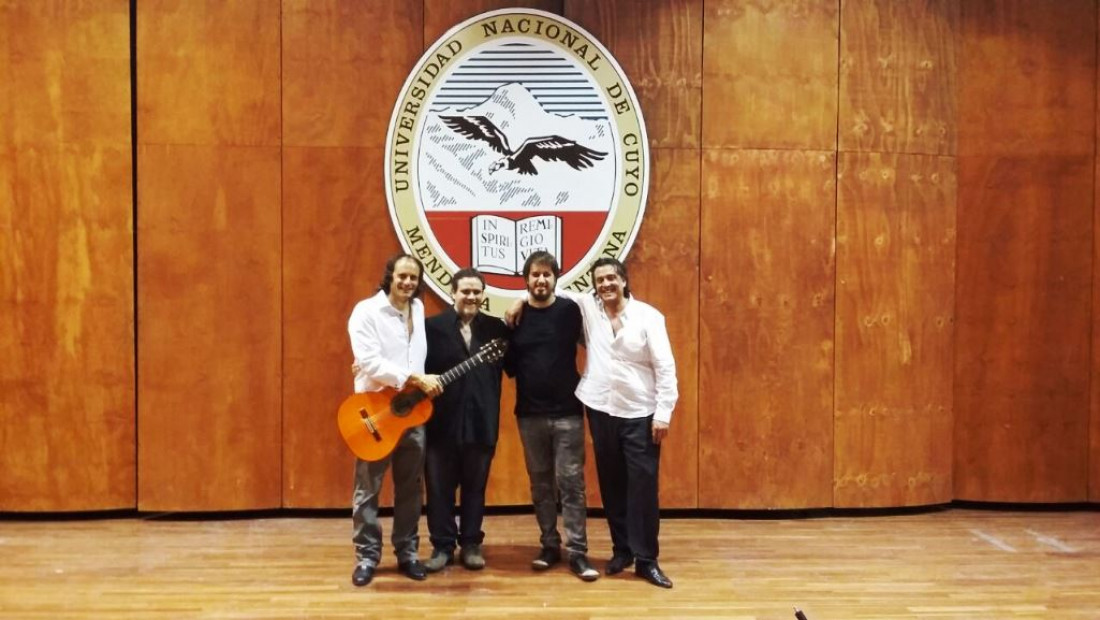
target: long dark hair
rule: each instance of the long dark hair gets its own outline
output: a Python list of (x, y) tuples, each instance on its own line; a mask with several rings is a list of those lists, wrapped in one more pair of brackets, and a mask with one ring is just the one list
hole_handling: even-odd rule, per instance
[(631, 298), (631, 293), (627, 271), (625, 265), (617, 259), (608, 257), (603, 257), (596, 260), (591, 266), (589, 270), (589, 277), (593, 285), (593, 295), (599, 295), (596, 291), (596, 286), (594, 273), (597, 268), (605, 266), (613, 266), (616, 272), (623, 281), (623, 294), (624, 298)]
[(380, 290), (388, 295), (393, 282), (396, 263), (403, 259), (408, 259), (413, 261), (416, 265), (419, 271), (417, 287), (413, 295), (413, 299), (420, 296), (424, 288), (423, 265), (415, 256), (405, 253), (400, 253), (393, 256), (386, 262), (383, 276), (379, 286)]

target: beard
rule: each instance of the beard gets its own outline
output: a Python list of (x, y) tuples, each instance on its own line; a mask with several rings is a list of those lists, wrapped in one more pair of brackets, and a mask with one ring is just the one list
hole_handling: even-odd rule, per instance
[(531, 298), (539, 302), (544, 302), (548, 300), (553, 293), (553, 289), (549, 287), (542, 289), (529, 289), (528, 292)]

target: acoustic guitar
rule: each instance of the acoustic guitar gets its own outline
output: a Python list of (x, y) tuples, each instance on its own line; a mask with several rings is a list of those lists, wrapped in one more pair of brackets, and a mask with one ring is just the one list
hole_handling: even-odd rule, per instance
[[(405, 432), (409, 429), (427, 422), (433, 412), (430, 398), (423, 391), (411, 386), (407, 386), (399, 391), (388, 387), (376, 392), (355, 393), (346, 399), (339, 408), (337, 417), (340, 432), (351, 451), (359, 458), (365, 461), (379, 461), (390, 455)], [(444, 388), (478, 365), (497, 361), (503, 357), (509, 343), (502, 338), (497, 338), (483, 345), (476, 354), (440, 375), (439, 380)]]

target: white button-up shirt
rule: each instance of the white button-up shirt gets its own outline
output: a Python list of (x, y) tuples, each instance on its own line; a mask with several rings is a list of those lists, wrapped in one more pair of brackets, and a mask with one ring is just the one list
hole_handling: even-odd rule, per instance
[(567, 295), (579, 304), (584, 320), (587, 355), (586, 369), (576, 391), (577, 397), (587, 406), (616, 417), (637, 418), (653, 415), (655, 420), (669, 423), (678, 397), (675, 363), (663, 315), (653, 307), (632, 297), (624, 300), (626, 305), (620, 314), (621, 328), (616, 334), (601, 302), (590, 294)]
[(423, 303), (418, 299), (411, 300), (413, 330), (411, 336), (407, 327), (406, 315), (391, 305), (385, 292), (379, 291), (376, 295), (359, 302), (355, 307), (349, 319), (348, 328), (355, 364), (358, 368), (354, 380), (355, 392), (379, 391), (384, 387), (401, 388), (411, 374), (423, 374), (427, 351)]

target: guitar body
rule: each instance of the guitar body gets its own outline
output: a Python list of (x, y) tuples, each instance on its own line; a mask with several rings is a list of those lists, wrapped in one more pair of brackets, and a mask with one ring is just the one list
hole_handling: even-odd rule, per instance
[(390, 387), (374, 392), (355, 393), (346, 399), (338, 410), (338, 427), (349, 448), (361, 460), (374, 462), (382, 460), (391, 454), (406, 431), (428, 421), (432, 413), (432, 402), (416, 388), (408, 387), (400, 392)]
[[(383, 460), (392, 453), (402, 436), (411, 428), (426, 423), (432, 414), (432, 403), (426, 394), (415, 388), (408, 386), (400, 391), (388, 387), (376, 392), (357, 393), (347, 398), (338, 410), (338, 427), (349, 448), (361, 460), (372, 462)], [(507, 348), (507, 340), (496, 338), (480, 348), (475, 355), (438, 376), (440, 384), (444, 387), (471, 369), (481, 364), (494, 362), (502, 358)]]

